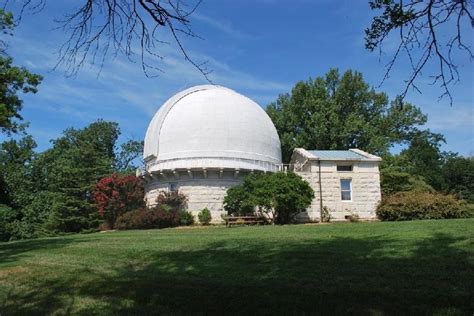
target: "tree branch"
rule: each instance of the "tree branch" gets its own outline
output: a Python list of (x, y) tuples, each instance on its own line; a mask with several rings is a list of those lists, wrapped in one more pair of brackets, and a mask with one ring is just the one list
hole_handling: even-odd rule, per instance
[[(183, 42), (184, 37), (201, 38), (191, 30), (189, 19), (200, 4), (202, 0), (188, 0), (194, 3), (189, 7), (181, 0), (82, 0), (83, 5), (60, 20), (56, 20), (59, 28), (68, 34), (67, 40), (61, 45), (58, 51), (58, 60), (54, 69), (65, 66), (67, 75), (75, 76), (87, 61), (93, 64), (99, 63), (99, 73), (108, 58), (113, 58), (120, 54), (125, 56), (132, 61), (137, 50), (143, 71), (150, 78), (164, 72), (159, 63), (164, 59), (161, 46), (175, 44), (182, 57), (199, 71), (207, 81), (211, 81), (208, 76), (210, 72), (206, 67), (206, 63), (198, 63), (190, 55)], [(19, 18), (20, 20), (25, 10), (39, 11), (43, 9), (47, 0), (23, 0)], [(159, 30), (167, 30), (173, 42), (168, 42), (158, 37)]]
[[(413, 89), (421, 93), (415, 82), (422, 75), (422, 71), (430, 61), (437, 61), (437, 72), (430, 76), (433, 85), (438, 84), (442, 90), (440, 98), (447, 97), (452, 105), (453, 99), (450, 89), (451, 85), (460, 80), (457, 63), (454, 59), (453, 51), (457, 50), (467, 54), (471, 62), (474, 56), (469, 45), (465, 44), (461, 35), (466, 19), (472, 30), (474, 23), (472, 16), (472, 0), (410, 0), (405, 3), (401, 0), (371, 0), (369, 3), (372, 10), (383, 10), (382, 15), (374, 17), (370, 28), (366, 29), (366, 48), (371, 51), (378, 48), (381, 57), (383, 49), (382, 45), (393, 31), (398, 29), (398, 47), (386, 65), (384, 76), (380, 84), (381, 85), (388, 79), (397, 61), (399, 61), (403, 51), (410, 63), (411, 73), (405, 81), (406, 85), (400, 96), (405, 97), (409, 90)], [(446, 41), (440, 34), (441, 28), (455, 26), (455, 31)]]

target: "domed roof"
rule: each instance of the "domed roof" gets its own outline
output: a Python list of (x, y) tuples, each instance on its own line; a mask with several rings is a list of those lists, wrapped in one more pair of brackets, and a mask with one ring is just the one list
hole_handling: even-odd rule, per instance
[(153, 118), (146, 133), (144, 148), (144, 156), (149, 171), (165, 169), (196, 168), (236, 168), (274, 171), (276, 165), (281, 163), (281, 151), (280, 142), (276, 129), (268, 115), (260, 106), (250, 99), (230, 89), (221, 86), (209, 85), (203, 85), (190, 88), (175, 95), (165, 102)]

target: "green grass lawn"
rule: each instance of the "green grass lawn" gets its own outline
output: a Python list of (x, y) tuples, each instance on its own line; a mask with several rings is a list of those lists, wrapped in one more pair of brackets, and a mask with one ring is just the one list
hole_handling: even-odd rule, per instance
[(116, 232), (88, 234), (5, 243), (0, 243), (0, 315), (23, 314), (220, 314), (322, 314), (372, 314), (376, 315), (425, 314), (473, 314), (474, 307), (474, 219), (412, 222), (338, 223), (323, 225), (307, 225), (222, 228), (218, 227)]

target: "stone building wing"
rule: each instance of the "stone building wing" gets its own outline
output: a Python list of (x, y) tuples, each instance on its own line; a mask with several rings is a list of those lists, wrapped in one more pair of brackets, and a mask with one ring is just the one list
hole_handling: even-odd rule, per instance
[(293, 153), (290, 164), (290, 169), (308, 181), (315, 192), (315, 198), (305, 214), (300, 214), (300, 220), (319, 220), (321, 216), (321, 210), (325, 207), (329, 209), (333, 220), (344, 220), (350, 216), (357, 215), (362, 219), (376, 219), (375, 211), (381, 197), (379, 166), (381, 158), (358, 149), (340, 150), (308, 150), (301, 148), (296, 148)]

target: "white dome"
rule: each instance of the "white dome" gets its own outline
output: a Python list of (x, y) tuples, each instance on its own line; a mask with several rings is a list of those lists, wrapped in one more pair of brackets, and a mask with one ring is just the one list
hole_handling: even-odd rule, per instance
[(148, 171), (152, 171), (168, 169), (223, 168), (274, 171), (277, 165), (281, 163), (281, 151), (280, 142), (276, 129), (268, 115), (258, 104), (246, 97), (230, 89), (224, 87), (211, 85), (203, 85), (190, 88), (175, 95), (165, 102), (153, 118), (146, 133), (144, 148), (144, 155)]

